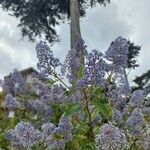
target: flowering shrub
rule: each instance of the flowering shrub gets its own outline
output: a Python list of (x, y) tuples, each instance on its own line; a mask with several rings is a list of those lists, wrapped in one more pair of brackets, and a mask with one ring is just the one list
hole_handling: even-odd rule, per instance
[[(108, 49), (104, 54), (96, 50), (89, 52), (87, 51), (87, 47), (82, 39), (79, 39), (74, 49), (70, 50), (64, 63), (61, 63), (59, 59), (55, 57), (53, 53), (45, 42), (42, 41), (37, 44), (36, 49), (37, 53), (39, 74), (33, 75), (29, 83), (15, 70), (10, 77), (3, 82), (4, 91), (6, 95), (5, 103), (5, 107), (9, 111), (16, 111), (16, 118), (18, 118), (19, 123), (15, 125), (13, 129), (6, 131), (6, 138), (8, 141), (10, 146), (15, 147), (15, 149), (38, 149), (42, 150), (49, 149), (88, 150), (132, 150), (139, 149), (150, 150), (150, 133), (149, 120), (150, 108), (146, 105), (148, 101), (146, 92), (142, 90), (137, 90), (133, 92), (127, 81), (125, 70), (127, 66), (129, 45), (126, 39), (119, 36), (115, 41), (113, 41)], [(80, 59), (79, 54), (84, 54), (84, 65), (80, 63)], [(20, 117), (18, 110), (23, 112), (24, 116)], [(66, 84), (63, 79), (69, 79)]]

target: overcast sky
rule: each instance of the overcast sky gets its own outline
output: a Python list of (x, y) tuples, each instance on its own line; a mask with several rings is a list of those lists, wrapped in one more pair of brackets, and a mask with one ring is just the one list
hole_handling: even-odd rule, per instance
[[(150, 69), (150, 15), (150, 10), (149, 8), (150, 4), (150, 0), (112, 0), (110, 5), (107, 5), (107, 7), (101, 7), (101, 6), (88, 10), (86, 17), (81, 20), (81, 27), (82, 35), (86, 42), (88, 46), (88, 50), (95, 49), (104, 52), (109, 46), (112, 40), (114, 40), (117, 36), (121, 36), (125, 37), (135, 43), (142, 46), (142, 48), (139, 59), (140, 67), (130, 73), (130, 81), (135, 75), (139, 75), (149, 69)], [(24, 69), (28, 67), (32, 66), (36, 67), (37, 62), (35, 48), (36, 43), (32, 43), (27, 40), (29, 39), (22, 39), (20, 31), (17, 27), (18, 20), (14, 18), (9, 16), (5, 11), (0, 10), (0, 78), (12, 72), (13, 68)], [(69, 24), (67, 23), (57, 27), (58, 33), (61, 37), (61, 42), (56, 44), (52, 49), (54, 50), (55, 54), (63, 60), (66, 54), (69, 49)]]

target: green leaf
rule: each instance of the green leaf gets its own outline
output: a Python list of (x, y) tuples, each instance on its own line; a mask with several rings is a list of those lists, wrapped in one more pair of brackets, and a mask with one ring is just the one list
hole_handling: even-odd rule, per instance
[(112, 114), (112, 111), (111, 106), (110, 106), (106, 103), (103, 102), (99, 100), (93, 100), (92, 102), (95, 106), (106, 118), (107, 119), (109, 120)]
[(81, 105), (79, 104), (75, 104), (73, 105), (72, 105), (68, 108), (64, 114), (67, 116), (74, 114), (81, 109)]
[(83, 76), (83, 71), (84, 67), (82, 65), (77, 73), (78, 77), (78, 79), (81, 79)]

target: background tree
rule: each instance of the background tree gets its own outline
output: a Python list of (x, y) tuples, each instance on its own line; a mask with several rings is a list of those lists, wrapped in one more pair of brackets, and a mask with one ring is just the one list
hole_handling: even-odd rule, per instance
[(136, 46), (133, 42), (129, 41), (128, 42), (129, 46), (128, 61), (128, 69), (136, 69), (134, 68), (139, 67), (138, 61), (137, 60), (139, 55), (140, 49), (141, 51), (141, 46), (137, 45)]
[(80, 26), (80, 17), (81, 17), (85, 16), (87, 8), (95, 6), (97, 4), (101, 4), (106, 5), (107, 2), (110, 2), (110, 0), (8, 0), (0, 0), (0, 6), (1, 4), (3, 10), (10, 11), (11, 11), (12, 15), (19, 19), (20, 19), (20, 24), (19, 22), (18, 27), (20, 27), (23, 36), (28, 36), (31, 41), (35, 40), (36, 37), (40, 37), (43, 36), (52, 44), (57, 41), (59, 40), (56, 30), (56, 25), (58, 25), (67, 19), (71, 21), (70, 26), (71, 24), (71, 47), (72, 49), (75, 45), (76, 41), (81, 37)]
[(138, 89), (146, 89), (147, 93), (149, 93), (150, 91), (150, 70), (146, 71), (148, 72), (142, 74), (141, 76), (137, 76), (134, 80), (134, 81), (136, 85), (133, 89), (133, 90)]

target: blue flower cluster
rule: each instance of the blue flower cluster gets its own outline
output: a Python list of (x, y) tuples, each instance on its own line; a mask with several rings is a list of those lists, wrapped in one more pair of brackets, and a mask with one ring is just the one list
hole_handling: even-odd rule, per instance
[(3, 86), (3, 89), (5, 92), (10, 94), (10, 93), (14, 95), (23, 94), (25, 94), (27, 92), (27, 88), (25, 82), (25, 80), (22, 76), (20, 72), (19, 73), (17, 69), (14, 69), (13, 73), (10, 74), (10, 75), (5, 78), (4, 82), (2, 88)]
[(128, 55), (129, 49), (129, 45), (127, 39), (120, 37), (119, 37), (114, 41), (113, 41), (108, 49), (105, 54), (106, 54), (105, 57), (111, 62), (113, 63), (111, 65), (112, 69), (113, 69), (118, 72), (119, 70), (119, 72), (122, 70), (120, 70), (123, 66), (123, 68), (127, 67)]
[(86, 47), (88, 47), (85, 44), (84, 40), (82, 38), (78, 40), (76, 44), (75, 48), (69, 51), (65, 61), (63, 65), (62, 66), (61, 71), (63, 75), (67, 74), (67, 78), (68, 78), (70, 83), (74, 83), (77, 79), (78, 77), (78, 73), (82, 68), (83, 67), (81, 63), (81, 59), (84, 59), (82, 58), (81, 58), (81, 54), (84, 57), (87, 53)]
[(145, 95), (144, 96), (144, 91), (142, 90), (137, 90), (133, 92), (132, 95), (131, 100), (130, 100), (134, 108), (135, 107), (141, 108), (143, 99), (144, 99)]
[(39, 61), (37, 65), (39, 70), (45, 73), (45, 75), (46, 75), (50, 74), (54, 69), (55, 71), (55, 68), (61, 65), (61, 64), (58, 58), (54, 57), (54, 55), (52, 51), (50, 49), (46, 42), (42, 41), (41, 41), (37, 44), (36, 49), (37, 53), (37, 57)]
[(4, 104), (5, 108), (10, 111), (14, 111), (18, 109), (20, 104), (19, 101), (17, 101), (15, 97), (14, 98), (11, 94), (7, 94), (5, 99)]
[(128, 143), (127, 138), (124, 132), (119, 129), (119, 128), (115, 126), (111, 123), (107, 123), (109, 124), (103, 124), (105, 125), (101, 126), (99, 134), (96, 136), (96, 140), (97, 150), (122, 150), (120, 149), (124, 150), (129, 148), (129, 147)]
[[(142, 137), (141, 141), (145, 139), (142, 143), (147, 143), (149, 137), (147, 133), (146, 118), (150, 112), (149, 103), (144, 103), (145, 93), (143, 90), (137, 90), (133, 92), (127, 81), (125, 70), (128, 61), (129, 43), (125, 38), (119, 37), (109, 45), (110, 46), (104, 54), (96, 50), (89, 52), (87, 52), (85, 43), (83, 39), (79, 39), (74, 49), (70, 50), (63, 66), (60, 62), (59, 59), (54, 57), (53, 53), (45, 42), (42, 41), (37, 44), (36, 48), (38, 60), (38, 68), (41, 74), (33, 77), (31, 82), (27, 84), (19, 72), (15, 70), (13, 74), (5, 81), (4, 85), (6, 93), (8, 93), (5, 100), (5, 107), (9, 110), (16, 110), (19, 106), (18, 98), (23, 99), (24, 105), (21, 106), (26, 110), (25, 116), (29, 114), (31, 116), (36, 114), (36, 118), (29, 120), (36, 122), (36, 127), (42, 130), (37, 130), (34, 126), (27, 122), (21, 122), (12, 130), (7, 133), (7, 138), (13, 146), (22, 149), (30, 148), (39, 143), (46, 149), (69, 149), (74, 149), (71, 146), (77, 143), (77, 149), (86, 149), (87, 147), (93, 149), (94, 145), (92, 144), (95, 142), (97, 150), (126, 150), (132, 148), (132, 143), (137, 144), (136, 142), (140, 142), (140, 137)], [(66, 84), (62, 79), (62, 76), (56, 72), (59, 65), (61, 68), (62, 75), (66, 75), (71, 85)], [(29, 95), (20, 95), (28, 88)], [(50, 74), (53, 78), (48, 78)], [(99, 132), (97, 135), (97, 130), (99, 127)], [(85, 61), (82, 65), (81, 61)]]
[(73, 136), (72, 133), (73, 128), (71, 122), (69, 118), (63, 115), (62, 115), (59, 122), (58, 127), (51, 123), (49, 123), (43, 124), (42, 128), (42, 132), (44, 139), (44, 144), (50, 148), (59, 149), (64, 149), (65, 147), (65, 143), (71, 141), (72, 141)]
[(8, 132), (7, 132), (6, 136), (9, 141), (11, 141), (12, 145), (15, 147), (20, 149), (32, 147), (34, 145), (40, 142), (41, 140), (42, 142), (42, 136), (41, 132), (33, 127), (30, 123), (26, 122), (21, 122), (14, 128), (16, 129), (11, 130)]
[(142, 134), (142, 129), (145, 123), (144, 116), (141, 109), (135, 108), (132, 113), (132, 114), (127, 120), (127, 124), (130, 128), (130, 130), (135, 137), (140, 137)]

